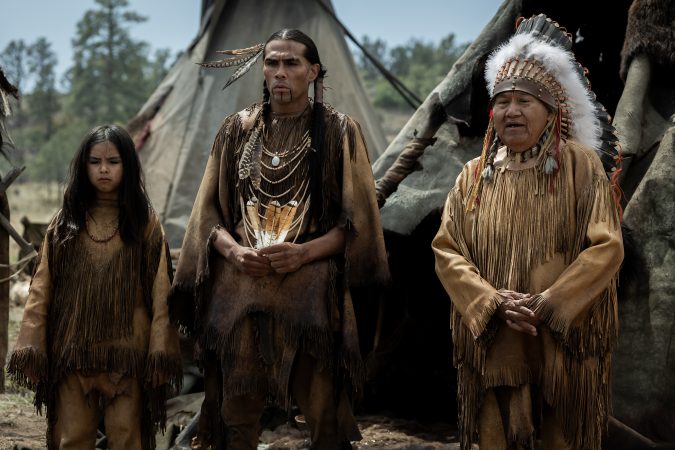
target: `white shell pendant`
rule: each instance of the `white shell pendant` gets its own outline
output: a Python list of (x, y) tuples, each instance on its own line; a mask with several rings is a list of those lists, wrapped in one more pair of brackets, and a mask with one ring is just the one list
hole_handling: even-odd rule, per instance
[(272, 166), (275, 167), (279, 166), (280, 162), (280, 158), (276, 155), (272, 157), (271, 162)]

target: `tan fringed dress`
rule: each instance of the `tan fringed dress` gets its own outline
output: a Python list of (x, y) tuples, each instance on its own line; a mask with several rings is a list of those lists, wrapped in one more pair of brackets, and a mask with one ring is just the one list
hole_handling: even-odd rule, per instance
[[(283, 206), (294, 196), (287, 191), (302, 191), (309, 178), (307, 167), (311, 147), (303, 155), (289, 151), (305, 139), (310, 126), (312, 109), (297, 117), (286, 118), (274, 116), (261, 128), (263, 119), (259, 103), (225, 119), (216, 138), (186, 231), (171, 298), (172, 315), (187, 328), (194, 328), (200, 350), (217, 356), (223, 372), (222, 401), (247, 394), (268, 395), (282, 406), (288, 406), (291, 370), (297, 354), (310, 354), (320, 365), (351, 386), (359, 387), (363, 372), (350, 288), (384, 283), (389, 277), (371, 167), (359, 125), (350, 118), (326, 106), (322, 197), (323, 213), (319, 224), (310, 222), (308, 213), (284, 239), (301, 243), (319, 236), (339, 225), (346, 231), (346, 249), (343, 255), (312, 262), (295, 272), (255, 278), (240, 272), (212, 248), (213, 230), (222, 226), (243, 246), (254, 246), (255, 238), (245, 206), (252, 199), (264, 204), (276, 200)], [(250, 177), (240, 178), (241, 159), (245, 157), (258, 132), (264, 134), (262, 151), (252, 165)], [(300, 164), (294, 172), (275, 174), (270, 149), (281, 149), (293, 166)], [(308, 198), (299, 195), (298, 219)], [(260, 171), (260, 190), (254, 186), (258, 167)], [(354, 423), (341, 425), (342, 430), (354, 429)], [(284, 180), (270, 187), (270, 179)]]
[[(109, 435), (109, 447), (154, 449), (154, 434), (158, 427), (163, 427), (166, 418), (165, 401), (170, 388), (176, 389), (183, 379), (177, 330), (169, 322), (167, 299), (172, 276), (168, 249), (160, 223), (152, 211), (142, 244), (125, 245), (116, 229), (118, 213), (117, 200), (99, 201), (89, 212), (90, 219), (86, 230), (64, 245), (55, 241), (54, 221), (47, 232), (32, 281), (18, 338), (7, 369), (19, 383), (36, 391), (36, 407), (46, 406), (48, 423), (48, 447), (57, 450), (62, 442), (88, 441), (80, 430), (85, 429), (90, 422), (94, 433), (90, 444), (93, 449), (97, 420), (82, 410), (91, 408), (90, 393), (96, 391), (106, 406), (105, 419), (106, 427), (112, 429), (113, 424), (133, 430), (131, 442), (117, 442), (114, 435)], [(155, 388), (150, 387), (151, 377), (160, 373), (167, 377), (169, 383)], [(125, 407), (112, 413), (106, 409), (127, 397), (133, 398)], [(40, 378), (36, 385), (26, 375), (31, 372)], [(76, 391), (82, 398), (66, 398)]]
[[(611, 352), (618, 333), (616, 290), (617, 274), (623, 255), (619, 218), (602, 164), (595, 152), (568, 141), (562, 148), (560, 171), (551, 178), (535, 167), (518, 171), (497, 167), (493, 182), (485, 182), (475, 210), (467, 210), (467, 192), (476, 176), (477, 158), (467, 163), (447, 199), (440, 228), (433, 242), (437, 273), (452, 301), (452, 333), (454, 345), (454, 363), (458, 370), (459, 429), (463, 449), (469, 449), (472, 442), (481, 442), (481, 450), (508, 448), (531, 448), (535, 437), (542, 437), (546, 449), (598, 450), (610, 406), (610, 372)], [(542, 322), (535, 337), (510, 329), (495, 313), (501, 301), (498, 291), (505, 289), (534, 295), (531, 306)], [(551, 437), (557, 428), (559, 438)]]

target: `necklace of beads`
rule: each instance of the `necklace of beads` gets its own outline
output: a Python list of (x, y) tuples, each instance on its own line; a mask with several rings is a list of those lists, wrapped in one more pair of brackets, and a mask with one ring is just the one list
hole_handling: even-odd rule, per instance
[[(267, 170), (278, 170), (289, 165), (298, 159), (305, 152), (301, 151), (309, 148), (310, 138), (308, 130), (303, 136), (299, 143), (285, 151), (270, 151), (263, 143), (263, 154), (270, 158), (270, 166), (261, 161), (261, 163)], [(286, 161), (282, 165), (282, 159), (289, 157), (290, 154), (290, 159)]]
[(110, 235), (105, 237), (98, 237), (93, 234), (90, 230), (90, 217), (88, 214), (85, 219), (85, 227), (87, 234), (92, 241), (98, 243), (106, 243), (113, 239), (114, 236), (118, 233), (119, 229), (119, 224), (116, 225)]

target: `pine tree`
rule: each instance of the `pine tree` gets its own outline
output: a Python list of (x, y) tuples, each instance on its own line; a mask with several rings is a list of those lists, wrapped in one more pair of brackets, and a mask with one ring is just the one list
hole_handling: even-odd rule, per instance
[(55, 53), (51, 50), (51, 45), (44, 37), (40, 37), (28, 50), (28, 69), (35, 81), (33, 90), (30, 96), (30, 121), (34, 124), (44, 127), (43, 141), (47, 141), (52, 135), (54, 131), (54, 125), (55, 115), (59, 109), (58, 97), (59, 95), (56, 89), (56, 79), (54, 68), (58, 62)]
[(74, 65), (70, 72), (73, 114), (85, 116), (94, 124), (115, 122), (124, 124), (137, 111), (146, 98), (147, 82), (144, 71), (147, 64), (148, 43), (132, 40), (127, 25), (144, 22), (146, 18), (125, 9), (128, 5), (128, 0), (96, 0), (99, 9), (86, 11), (83, 17), (77, 25), (77, 33), (73, 40), (74, 54)]

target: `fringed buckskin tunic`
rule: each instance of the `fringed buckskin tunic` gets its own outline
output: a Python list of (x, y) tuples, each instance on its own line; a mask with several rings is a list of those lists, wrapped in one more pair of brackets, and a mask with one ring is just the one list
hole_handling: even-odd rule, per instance
[[(57, 387), (69, 375), (76, 375), (85, 391), (96, 385), (115, 391), (130, 377), (137, 379), (142, 387), (142, 423), (129, 425), (140, 427), (143, 450), (153, 449), (156, 429), (163, 428), (166, 418), (165, 401), (170, 388), (177, 389), (182, 381), (181, 361), (177, 329), (169, 321), (167, 300), (172, 278), (172, 269), (162, 228), (152, 209), (141, 244), (125, 245), (118, 232), (106, 243), (93, 242), (85, 229), (64, 245), (56, 242), (54, 220), (48, 229), (40, 253), (31, 285), (18, 338), (7, 368), (18, 383), (36, 391), (35, 403), (38, 408), (47, 407), (48, 432), (47, 441), (49, 449), (55, 448), (52, 435), (57, 419), (55, 412)], [(88, 213), (92, 217), (89, 230), (97, 236), (109, 236), (114, 233), (118, 214), (117, 201), (99, 201)], [(150, 387), (151, 376), (159, 372), (168, 376), (168, 384), (154, 388)], [(27, 369), (39, 376), (39, 382), (34, 384), (25, 376)]]
[[(300, 351), (311, 354), (321, 366), (334, 370), (354, 388), (362, 383), (363, 371), (350, 288), (384, 283), (389, 277), (371, 167), (360, 127), (354, 120), (325, 105), (324, 163), (321, 168), (323, 184), (321, 221), (311, 224), (308, 216), (304, 225), (287, 236), (286, 241), (306, 242), (338, 226), (346, 231), (346, 248), (343, 254), (303, 266), (296, 272), (255, 278), (242, 273), (212, 248), (212, 241), (216, 227), (224, 227), (240, 245), (252, 246), (251, 237), (246, 235), (242, 204), (251, 198), (251, 180), (240, 178), (238, 168), (247, 143), (263, 119), (260, 105), (256, 104), (225, 119), (216, 137), (186, 231), (171, 298), (172, 318), (195, 332), (199, 349), (217, 354), (223, 371), (223, 399), (253, 393), (271, 396), (279, 405), (288, 406), (289, 378), (295, 355)], [(274, 119), (267, 126), (274, 130), (264, 145), (286, 149), (294, 146), (309, 128), (312, 108), (296, 119)]]
[[(610, 371), (611, 353), (618, 331), (616, 288), (618, 271), (623, 255), (619, 218), (602, 164), (593, 151), (570, 141), (562, 147), (559, 173), (549, 177), (535, 167), (521, 170), (496, 169), (493, 182), (484, 182), (475, 210), (467, 210), (468, 191), (476, 176), (477, 158), (466, 164), (447, 199), (440, 228), (432, 244), (436, 257), (436, 271), (452, 301), (452, 334), (454, 346), (454, 364), (458, 370), (458, 397), (459, 427), (462, 449), (469, 449), (472, 442), (477, 442), (478, 416), (487, 390), (502, 386), (514, 387), (510, 400), (501, 399), (500, 409), (511, 411), (502, 421), (507, 444), (529, 447), (541, 416), (541, 404), (537, 410), (537, 395), (552, 408), (567, 445), (573, 450), (598, 450), (610, 406)], [(541, 321), (536, 337), (510, 329), (495, 313), (501, 301), (498, 290), (510, 290), (533, 295), (531, 307)]]

